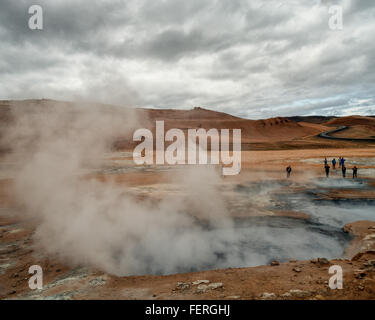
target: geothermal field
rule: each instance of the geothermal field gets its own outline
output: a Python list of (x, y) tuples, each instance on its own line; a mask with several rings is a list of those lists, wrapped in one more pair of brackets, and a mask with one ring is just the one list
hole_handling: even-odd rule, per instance
[[(1, 148), (0, 169), (0, 299), (145, 299), (158, 300), (181, 299), (226, 299), (237, 300), (260, 299), (286, 300), (293, 299), (375, 299), (375, 117), (356, 116), (338, 117), (282, 117), (260, 120), (249, 120), (202, 108), (186, 110), (130, 109), (98, 104), (72, 103), (48, 100), (0, 101)], [(165, 129), (178, 128), (185, 132), (189, 129), (241, 129), (241, 170), (238, 175), (228, 176), (222, 175), (223, 164), (181, 165), (136, 164), (133, 159), (133, 132), (139, 128), (147, 128), (155, 134), (155, 121), (164, 121)], [(43, 289), (29, 290), (29, 268), (37, 264), (43, 269)], [(329, 286), (330, 266), (340, 266), (343, 271), (343, 289), (333, 291)], [(334, 170), (330, 161), (344, 157), (347, 173), (344, 179), (339, 163)], [(325, 157), (331, 168), (327, 179), (324, 167)], [(355, 165), (358, 169), (358, 177), (353, 178), (352, 169)], [(286, 166), (293, 168), (290, 177), (286, 174)]]

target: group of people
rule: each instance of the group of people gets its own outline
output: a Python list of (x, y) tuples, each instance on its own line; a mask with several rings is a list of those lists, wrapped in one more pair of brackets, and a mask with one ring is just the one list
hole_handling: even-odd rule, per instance
[[(335, 158), (331, 161), (333, 170), (336, 170), (336, 165), (338, 164), (341, 169), (343, 178), (346, 178), (346, 173), (347, 169), (345, 165), (346, 159), (342, 157), (339, 157), (338, 162)], [(330, 173), (330, 169), (331, 167), (329, 166), (327, 158), (325, 158), (324, 162), (324, 166), (327, 179), (328, 178)], [(355, 165), (352, 169), (353, 177), (353, 179), (358, 178), (358, 169)], [(286, 169), (287, 177), (288, 178), (290, 178), (292, 170), (291, 166), (289, 164)]]
[[(333, 170), (336, 170), (336, 166), (337, 162), (339, 166), (339, 168), (341, 168), (343, 178), (346, 178), (346, 173), (347, 169), (345, 165), (346, 159), (342, 157), (339, 157), (338, 161), (338, 163), (335, 158), (331, 161)], [(326, 157), (324, 161), (324, 166), (327, 179), (329, 177), (330, 169), (327, 158)], [(352, 169), (353, 173), (353, 179), (359, 177), (357, 176), (358, 172), (358, 169), (355, 165)]]

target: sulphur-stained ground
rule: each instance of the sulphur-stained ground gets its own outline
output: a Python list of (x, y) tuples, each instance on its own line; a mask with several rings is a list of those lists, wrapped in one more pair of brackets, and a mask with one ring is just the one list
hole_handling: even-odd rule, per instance
[[(330, 260), (323, 256), (304, 260), (274, 261), (268, 265), (202, 271), (169, 275), (115, 276), (88, 265), (77, 265), (59, 257), (58, 252), (48, 255), (36, 245), (34, 233), (39, 219), (26, 218), (21, 207), (12, 198), (12, 174), (2, 179), (0, 185), (0, 299), (275, 299), (279, 300), (298, 299), (375, 299), (375, 218), (361, 219), (349, 221), (340, 227), (350, 238), (341, 256)], [(283, 198), (308, 191), (308, 196), (318, 203), (341, 203), (350, 200), (351, 209), (375, 202), (375, 185), (373, 149), (364, 149), (347, 149), (276, 151), (243, 152), (243, 170), (239, 176), (222, 178), (221, 197), (227, 200), (229, 212), (233, 217), (285, 217), (292, 220), (309, 220), (312, 213), (282, 207)], [(106, 183), (107, 175), (112, 175), (117, 184), (126, 186), (141, 201), (145, 198), (158, 201), (173, 191), (176, 196), (179, 192), (178, 186), (170, 184), (170, 170), (158, 170), (138, 171), (129, 169), (129, 153), (125, 156), (113, 155), (112, 171), (105, 170), (86, 176)], [(353, 180), (349, 174), (347, 179), (342, 179), (340, 171), (332, 171), (330, 179), (324, 178), (322, 167), (324, 156), (330, 157), (347, 156), (348, 166), (360, 163), (359, 179)], [(247, 198), (247, 190), (261, 185), (270, 180), (266, 187), (272, 189), (273, 184), (279, 185), (276, 194), (267, 200)], [(43, 289), (31, 290), (28, 283), (31, 276), (28, 271), (31, 265), (41, 265), (43, 272)], [(329, 274), (330, 266), (340, 266), (343, 272), (343, 289), (330, 289), (329, 280), (334, 274)], [(285, 179), (285, 164), (291, 164), (293, 168), (291, 179)], [(365, 169), (367, 174), (360, 174)]]

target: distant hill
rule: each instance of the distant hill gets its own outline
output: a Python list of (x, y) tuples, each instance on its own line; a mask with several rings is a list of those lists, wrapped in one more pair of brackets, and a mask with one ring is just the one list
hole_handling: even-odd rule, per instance
[[(116, 117), (127, 119), (130, 115), (136, 119), (134, 124), (135, 128), (148, 128), (155, 132), (155, 120), (165, 120), (165, 131), (174, 128), (179, 128), (186, 132), (189, 129), (197, 129), (201, 128), (208, 129), (214, 128), (219, 129), (241, 129), (242, 135), (243, 150), (261, 150), (300, 148), (312, 148), (337, 147), (337, 142), (326, 141), (316, 137), (319, 133), (331, 130), (332, 127), (344, 125), (351, 126), (362, 124), (369, 126), (375, 125), (375, 117), (363, 117), (357, 116), (338, 118), (340, 117), (310, 116), (280, 117), (258, 120), (243, 119), (229, 114), (197, 107), (190, 110), (167, 109), (125, 108), (116, 106), (88, 103), (78, 103), (49, 100), (41, 100), (7, 101), (0, 101), (0, 134), (13, 120), (13, 110), (24, 112), (43, 112), (47, 110), (52, 113), (56, 108), (71, 113), (73, 117), (75, 110), (80, 108), (80, 112), (86, 112), (94, 107), (107, 112), (113, 112)], [(134, 144), (129, 134), (120, 133), (114, 147), (121, 149), (131, 149)], [(364, 130), (357, 129), (353, 133), (362, 135)], [(353, 144), (343, 142), (341, 146), (353, 146)]]
[(322, 124), (334, 119), (338, 118), (334, 116), (292, 116), (287, 118), (289, 119), (296, 122), (302, 122), (313, 123)]
[(375, 117), (355, 116), (346, 116), (348, 117), (344, 117), (333, 119), (331, 120), (326, 123), (327, 125), (342, 126), (366, 125), (375, 126)]

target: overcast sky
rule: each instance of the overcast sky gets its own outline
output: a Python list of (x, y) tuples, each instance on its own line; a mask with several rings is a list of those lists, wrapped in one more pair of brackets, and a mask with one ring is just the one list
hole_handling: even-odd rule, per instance
[[(320, 114), (324, 115), (375, 114), (375, 0), (369, 0), (192, 0), (47, 0), (0, 0), (0, 99), (50, 98), (64, 100), (84, 99), (127, 106), (136, 106), (162, 108), (189, 108), (200, 106), (250, 118), (264, 118), (279, 116)], [(30, 30), (28, 26), (28, 7), (36, 3), (43, 7), (44, 30)], [(343, 30), (330, 30), (328, 23), (330, 18), (329, 7), (337, 4), (343, 6)]]

